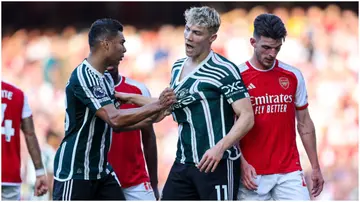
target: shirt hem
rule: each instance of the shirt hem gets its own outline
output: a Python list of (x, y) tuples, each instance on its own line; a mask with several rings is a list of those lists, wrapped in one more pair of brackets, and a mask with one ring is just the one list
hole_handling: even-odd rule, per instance
[(123, 188), (127, 188), (139, 185), (143, 183), (149, 182), (150, 184), (150, 179), (148, 178), (146, 179), (145, 177), (144, 179), (137, 181), (133, 183), (125, 183), (124, 185), (124, 182), (121, 182), (121, 187)]
[(258, 176), (259, 175), (265, 175), (280, 174), (284, 174), (300, 170), (301, 172), (302, 170), (302, 168), (301, 167), (297, 167), (295, 168), (282, 169), (274, 170), (259, 170), (255, 169)]

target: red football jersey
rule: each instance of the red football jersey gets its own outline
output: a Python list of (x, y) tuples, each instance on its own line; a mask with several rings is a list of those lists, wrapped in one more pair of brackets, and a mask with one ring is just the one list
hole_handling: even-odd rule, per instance
[[(113, 132), (111, 145), (110, 149), (108, 153), (108, 159), (116, 174), (120, 181), (122, 187), (126, 188), (146, 182), (150, 181), (146, 166), (143, 152), (142, 147), (141, 130), (135, 130), (118, 133)], [(121, 80), (115, 87), (115, 91), (120, 92), (141, 94), (142, 95), (150, 97), (150, 93), (144, 84), (125, 77), (120, 76)], [(122, 104), (119, 109), (127, 109), (139, 107), (132, 104)]]
[(296, 144), (296, 131), (295, 122), (296, 110), (306, 109), (308, 105), (307, 100), (307, 93), (304, 79), (301, 72), (297, 69), (280, 61), (276, 60), (273, 67), (268, 70), (262, 70), (253, 66), (249, 61), (239, 66), (242, 78), (249, 92), (255, 116), (255, 122), (254, 126), (244, 138), (240, 142), (241, 151), (245, 158), (255, 169), (258, 175), (286, 173), (301, 169), (298, 150)]
[(25, 95), (21, 90), (10, 84), (2, 81), (1, 96), (2, 109), (1, 124), (1, 131), (2, 137), (1, 145), (2, 153), (1, 157), (2, 165), (2, 185), (15, 185), (21, 183), (20, 170), (21, 165), (20, 148), (20, 134), (21, 120), (25, 118), (30, 117), (32, 114)]

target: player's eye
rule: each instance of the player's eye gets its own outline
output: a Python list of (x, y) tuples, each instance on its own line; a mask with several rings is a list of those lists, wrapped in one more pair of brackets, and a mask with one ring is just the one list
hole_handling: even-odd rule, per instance
[(201, 33), (197, 31), (194, 31), (194, 34), (197, 35), (201, 35)]

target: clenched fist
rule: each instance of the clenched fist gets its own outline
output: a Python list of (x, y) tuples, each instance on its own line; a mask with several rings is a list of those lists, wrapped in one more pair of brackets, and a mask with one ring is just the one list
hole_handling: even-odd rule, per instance
[(174, 89), (169, 88), (165, 88), (161, 94), (160, 93), (159, 101), (162, 109), (167, 109), (173, 104), (177, 102), (176, 96), (173, 90)]

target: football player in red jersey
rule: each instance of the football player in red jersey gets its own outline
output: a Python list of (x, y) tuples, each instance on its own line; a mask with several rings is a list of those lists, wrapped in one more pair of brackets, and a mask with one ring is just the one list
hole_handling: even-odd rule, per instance
[[(123, 132), (113, 132), (111, 146), (108, 154), (108, 158), (121, 184), (126, 200), (159, 200), (159, 194), (157, 185), (158, 181), (157, 172), (157, 151), (156, 138), (152, 124), (150, 123), (149, 125), (141, 129), (134, 130)], [(139, 94), (147, 97), (151, 97), (149, 91), (144, 84), (123, 76), (119, 75), (118, 67), (109, 67), (108, 69), (115, 83), (115, 91), (118, 92)], [(137, 105), (128, 103), (115, 107), (125, 109), (137, 108)]]
[(255, 125), (239, 143), (242, 151), (241, 164), (241, 183), (238, 195), (238, 200), (309, 200), (310, 198), (300, 163), (299, 155), (296, 143), (296, 131), (295, 118), (297, 122), (297, 128), (312, 167), (312, 181), (311, 194), (315, 197), (321, 193), (324, 182), (318, 160), (316, 145), (315, 127), (309, 113), (305, 81), (300, 70), (276, 59), (278, 53), (286, 36), (286, 29), (280, 18), (271, 14), (261, 14), (254, 20), (254, 35), (249, 41), (254, 48), (254, 53), (251, 59), (243, 64), (239, 65), (242, 77), (251, 97), (255, 118)]
[(20, 152), (20, 129), (23, 131), (29, 153), (33, 161), (36, 171), (35, 196), (41, 196), (48, 192), (48, 187), (46, 175), (43, 165), (38, 141), (35, 133), (31, 110), (28, 103), (27, 98), (21, 90), (14, 86), (6, 82), (2, 81), (1, 94), (2, 113), (1, 120), (1, 134), (2, 164), (1, 168), (2, 176), (2, 200), (20, 200), (20, 187), (21, 183), (20, 170), (21, 165)]

